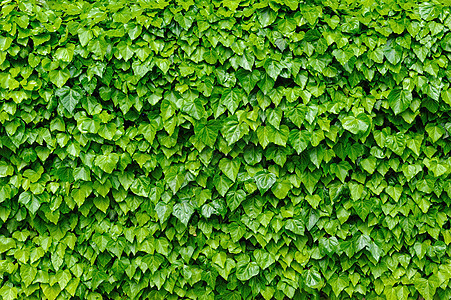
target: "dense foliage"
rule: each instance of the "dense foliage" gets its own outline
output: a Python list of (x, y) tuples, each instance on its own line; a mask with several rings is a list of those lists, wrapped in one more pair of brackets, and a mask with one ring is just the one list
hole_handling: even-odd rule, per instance
[(197, 1), (14, 1), (1, 1), (0, 40), (0, 294), (3, 299), (180, 299), (318, 299), (322, 297), (334, 299), (417, 299), (420, 295), (426, 299), (451, 299), (451, 233), (450, 226), (451, 180), (450, 135), (451, 10), (435, 3), (404, 1), (311, 1), (279, 0), (255, 2), (251, 0)]

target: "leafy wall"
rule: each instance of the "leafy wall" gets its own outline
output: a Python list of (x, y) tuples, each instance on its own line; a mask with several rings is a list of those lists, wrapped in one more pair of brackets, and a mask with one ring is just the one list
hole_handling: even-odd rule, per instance
[(348, 299), (417, 299), (420, 295), (426, 299), (451, 299), (450, 159), (451, 51), (451, 10), (438, 4), (407, 1), (262, 1), (87, 1), (8, 1), (2, 1), (0, 27), (0, 294), (3, 299), (285, 299)]

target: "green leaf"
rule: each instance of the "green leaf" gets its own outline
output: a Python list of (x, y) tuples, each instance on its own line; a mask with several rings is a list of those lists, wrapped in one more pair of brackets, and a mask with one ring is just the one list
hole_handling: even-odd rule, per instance
[(213, 178), (214, 185), (216, 189), (222, 197), (224, 197), (229, 189), (233, 184), (233, 183), (231, 180), (224, 176), (219, 176), (218, 174)]
[(229, 191), (227, 194), (227, 199), (226, 197), (227, 204), (231, 211), (235, 211), (244, 200), (246, 197), (246, 193), (242, 190), (240, 189), (236, 191)]
[(348, 176), (349, 170), (353, 169), (352, 168), (348, 161), (341, 161), (337, 164), (332, 164), (330, 168), (331, 172), (332, 172), (339, 178), (342, 183), (344, 183), (347, 176)]
[(216, 264), (222, 268), (225, 268), (225, 266), (227, 258), (227, 254), (224, 252), (217, 252), (212, 258), (212, 262)]
[(185, 101), (184, 106), (183, 104), (181, 111), (193, 117), (198, 120), (202, 119), (205, 115), (206, 113), (204, 108), (200, 100), (198, 99), (193, 99), (195, 100), (191, 102), (189, 101)]
[(276, 20), (277, 16), (277, 12), (267, 7), (267, 8), (263, 10), (259, 13), (257, 14), (258, 20), (261, 25), (263, 28), (268, 26), (270, 25)]
[(347, 287), (349, 286), (349, 279), (344, 272), (339, 275), (335, 274), (330, 278), (328, 282), (332, 287), (334, 294), (338, 297), (343, 290)]
[(177, 217), (186, 227), (191, 217), (194, 212), (194, 208), (190, 201), (188, 200), (182, 200), (181, 202), (174, 205), (172, 214), (176, 217)]
[(365, 190), (363, 185), (358, 183), (352, 182), (351, 181), (348, 185), (350, 190), (351, 198), (353, 201), (361, 200), (363, 193), (364, 195)]
[(156, 212), (161, 225), (162, 224), (168, 220), (173, 211), (173, 209), (172, 205), (170, 205), (164, 202), (161, 201), (156, 204), (155, 209)]
[(263, 150), (262, 152), (259, 147), (254, 146), (251, 144), (252, 145), (248, 145), (244, 150), (244, 154), (243, 155), (245, 162), (249, 165), (253, 165), (257, 164), (261, 161), (263, 156), (262, 154)]
[(104, 213), (106, 213), (110, 203), (109, 202), (109, 198), (107, 197), (97, 197), (93, 199), (93, 202), (96, 207)]
[(7, 51), (10, 47), (13, 41), (14, 40), (10, 37), (6, 37), (2, 36), (1, 38), (0, 36), (0, 51)]
[(5, 284), (0, 290), (0, 295), (1, 295), (3, 300), (12, 300), (17, 299), (18, 293), (18, 289), (15, 287), (9, 286)]
[(244, 92), (240, 89), (234, 88), (230, 88), (232, 89), (227, 89), (222, 95), (220, 102), (223, 105), (229, 110), (231, 114), (234, 114), (236, 110), (243, 101), (244, 96), (245, 96)]
[(373, 174), (376, 168), (377, 160), (375, 157), (371, 156), (370, 157), (363, 159), (360, 163), (363, 169), (368, 172), (368, 173)]
[[(302, 6), (303, 16), (309, 23), (309, 24), (313, 26), (315, 25), (317, 20), (322, 16), (322, 10), (321, 6)], [(335, 14), (334, 17), (337, 17)]]
[(285, 199), (292, 187), (292, 185), (290, 181), (288, 180), (280, 180), (282, 181), (277, 181), (275, 185), (272, 186), (271, 190), (275, 196), (279, 199)]
[(235, 115), (231, 117), (224, 123), (224, 124), (221, 130), (221, 132), (228, 144), (231, 145), (239, 140), (246, 134), (249, 132), (249, 127), (246, 123), (238, 121), (237, 117)]
[(416, 289), (417, 289), (424, 298), (426, 300), (433, 300), (434, 297), (436, 293), (436, 289), (438, 288), (440, 284), (439, 283), (435, 277), (431, 276), (429, 280), (428, 279), (420, 278), (416, 279), (413, 281)]
[(4, 161), (0, 161), (0, 177), (4, 177), (13, 175), (14, 171), (14, 170), (13, 166), (9, 165), (8, 163)]
[(181, 164), (180, 166), (171, 166), (165, 173), (165, 180), (171, 189), (174, 195), (175, 195), (185, 181), (185, 172), (184, 168)]
[(236, 268), (236, 273), (237, 279), (243, 282), (247, 281), (253, 277), (259, 274), (260, 270), (260, 268), (256, 262), (249, 262), (241, 261), (243, 262), (238, 262)]
[(276, 261), (274, 255), (273, 255), (265, 250), (261, 249), (256, 249), (253, 253), (256, 262), (261, 269), (264, 270), (271, 266)]
[(321, 197), (319, 195), (315, 194), (316, 195), (307, 195), (305, 198), (310, 205), (315, 209), (317, 209), (318, 206), (321, 201)]
[(234, 159), (230, 160), (226, 158), (223, 158), (219, 163), (219, 169), (230, 179), (234, 182), (235, 182), (240, 168), (241, 164), (240, 160), (236, 159)]
[(323, 286), (324, 282), (322, 278), (321, 273), (316, 270), (312, 268), (307, 270), (305, 278), (305, 283), (309, 288), (318, 289), (318, 290)]
[(118, 162), (119, 162), (119, 155), (115, 153), (109, 153), (111, 154), (103, 155), (98, 155), (93, 163), (105, 172), (111, 174), (116, 167)]
[(302, 221), (294, 219), (290, 219), (286, 222), (285, 229), (286, 229), (298, 235), (304, 235), (305, 227)]
[(391, 40), (390, 39), (384, 46), (382, 50), (384, 54), (384, 55), (390, 63), (394, 65), (398, 64), (401, 60), (403, 51), (402, 52), (402, 48)]
[(306, 149), (309, 144), (311, 140), (311, 136), (312, 136), (310, 132), (305, 130), (300, 130), (294, 129), (296, 130), (291, 130), (289, 134), (288, 142), (296, 151), (299, 154)]
[(245, 69), (251, 71), (252, 71), (253, 66), (255, 61), (255, 58), (253, 54), (247, 51), (244, 51), (243, 55), (240, 58), (240, 66)]
[(434, 144), (436, 142), (445, 134), (445, 130), (440, 126), (435, 125), (430, 123), (428, 123), (425, 128), (426, 131)]
[(406, 164), (402, 166), (402, 171), (404, 175), (407, 179), (409, 181), (414, 177), (420, 172), (423, 170), (421, 166), (417, 164), (410, 165)]
[(61, 103), (64, 108), (66, 108), (69, 113), (72, 114), (75, 109), (75, 108), (82, 98), (83, 97), (82, 92), (76, 89), (72, 89), (66, 86), (57, 90), (55, 94), (60, 98)]
[(36, 268), (29, 265), (22, 265), (20, 268), (20, 274), (22, 281), (25, 285), (25, 287), (27, 287), (31, 285), (35, 278), (37, 273), (37, 269)]
[(60, 60), (64, 62), (71, 62), (73, 58), (75, 47), (75, 45), (73, 44), (66, 44), (65, 47), (61, 47), (56, 50), (54, 55), (55, 59)]
[(254, 177), (257, 187), (262, 195), (272, 187), (276, 181), (276, 175), (266, 170), (264, 170), (256, 173)]
[(203, 59), (208, 63), (214, 65), (217, 63), (218, 58), (216, 52), (213, 50), (207, 50), (209, 51), (205, 51), (203, 55)]
[(438, 17), (439, 13), (439, 11), (436, 4), (431, 3), (427, 2), (424, 2), (418, 5), (419, 13), (421, 18), (426, 21), (430, 21)]
[(40, 285), (43, 292), (43, 293), (48, 300), (55, 300), (58, 296), (60, 294), (61, 290), (58, 284), (53, 284), (55, 285), (51, 286), (48, 284), (42, 284)]
[(72, 276), (69, 270), (65, 269), (67, 270), (61, 270), (56, 274), (56, 278), (61, 289), (62, 290), (64, 290), (72, 278)]
[(349, 131), (354, 134), (360, 134), (365, 132), (370, 128), (371, 124), (371, 119), (368, 115), (361, 113), (363, 114), (360, 114), (356, 117), (352, 116), (348, 116), (342, 119), (342, 122), (343, 128)]
[(248, 95), (252, 91), (257, 83), (260, 79), (260, 75), (261, 76), (259, 71), (255, 69), (251, 72), (243, 69), (239, 69), (236, 73), (236, 77), (240, 83), (241, 86), (246, 92)]
[(67, 285), (65, 290), (73, 297), (75, 296), (75, 293), (80, 282), (80, 279), (78, 278), (72, 278), (72, 279)]
[(132, 58), (133, 54), (134, 56), (134, 51), (133, 47), (124, 41), (122, 41), (118, 43), (116, 47), (121, 57), (126, 61), (127, 61)]
[[(290, 132), (288, 126), (284, 125), (281, 125), (279, 130), (275, 128), (271, 130), (273, 133), (273, 142), (277, 145), (279, 145), (285, 147), (287, 142), (289, 138), (289, 134)], [(267, 125), (270, 126), (272, 125)]]
[(58, 69), (60, 70), (54, 70), (50, 71), (49, 75), (50, 81), (54, 84), (59, 88), (62, 88), (67, 81), (71, 76), (70, 77), (70, 72), (66, 69), (62, 70)]
[(349, 46), (348, 48), (344, 50), (342, 49), (336, 49), (332, 51), (332, 53), (337, 60), (344, 66), (345, 66), (348, 61), (354, 56), (354, 52)]
[(390, 107), (392, 108), (396, 116), (397, 115), (407, 109), (408, 109), (412, 102), (412, 95), (410, 91), (397, 88), (398, 89), (392, 89), (389, 94), (387, 99)]
[(171, 244), (169, 242), (166, 238), (162, 237), (162, 238), (155, 239), (155, 248), (156, 252), (166, 256), (170, 253), (171, 248)]

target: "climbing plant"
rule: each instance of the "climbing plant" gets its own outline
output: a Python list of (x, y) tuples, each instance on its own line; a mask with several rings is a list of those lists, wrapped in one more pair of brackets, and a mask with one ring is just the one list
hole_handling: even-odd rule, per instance
[(84, 1), (6, 0), (1, 2), (0, 29), (0, 296), (4, 299), (351, 299), (451, 299), (451, 251), (450, 109), (451, 9), (438, 2), (353, 0), (195, 1), (116, 0)]

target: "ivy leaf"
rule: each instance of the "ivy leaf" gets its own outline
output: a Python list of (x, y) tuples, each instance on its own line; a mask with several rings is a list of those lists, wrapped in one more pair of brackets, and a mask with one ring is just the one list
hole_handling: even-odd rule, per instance
[(194, 208), (190, 201), (188, 200), (182, 200), (181, 202), (174, 205), (172, 214), (176, 217), (177, 217), (186, 227), (191, 217), (194, 212)]
[(415, 287), (420, 293), (423, 296), (425, 300), (431, 300), (433, 299), (435, 294), (436, 294), (436, 290), (439, 286), (440, 284), (437, 279), (433, 276), (432, 275), (429, 279), (419, 278), (414, 280), (414, 283)]
[(236, 73), (236, 77), (238, 80), (242, 88), (245, 90), (247, 94), (250, 94), (252, 90), (253, 90), (257, 83), (260, 79), (260, 73), (261, 72), (256, 69), (255, 69), (251, 72), (243, 69), (239, 69)]
[(323, 282), (321, 274), (317, 270), (313, 269), (308, 269), (310, 270), (307, 270), (305, 278), (305, 284), (310, 288), (316, 289), (320, 289), (323, 285)]
[(244, 52), (240, 59), (240, 65), (243, 69), (247, 70), (252, 71), (253, 66), (255, 61), (255, 57), (249, 52), (248, 51), (244, 51)]
[(341, 161), (337, 164), (332, 164), (330, 168), (331, 172), (335, 174), (340, 180), (343, 184), (344, 183), (347, 176), (348, 176), (349, 172), (352, 168), (348, 161)]
[(0, 161), (0, 177), (3, 177), (10, 176), (14, 174), (14, 170), (13, 166), (9, 165), (8, 163), (4, 161)]
[(242, 190), (240, 189), (236, 191), (229, 191), (227, 194), (227, 204), (229, 207), (231, 211), (235, 211), (244, 200), (246, 197), (246, 193)]
[(260, 268), (256, 262), (239, 262), (238, 264), (237, 262), (236, 273), (237, 279), (243, 282), (247, 281), (253, 277), (259, 274), (260, 270)]
[(59, 88), (62, 88), (71, 76), (70, 77), (70, 72), (66, 69), (62, 70), (58, 69), (59, 70), (54, 70), (50, 71), (49, 75), (50, 81), (54, 84)]
[(165, 179), (167, 184), (168, 184), (172, 191), (174, 195), (175, 195), (185, 181), (185, 172), (184, 168), (181, 164), (180, 166), (171, 166), (167, 171), (165, 174)]
[(237, 176), (240, 168), (241, 164), (240, 160), (234, 159), (230, 160), (226, 158), (223, 158), (219, 163), (219, 169), (230, 179), (234, 182), (235, 182)]
[(231, 145), (236, 142), (249, 132), (249, 127), (246, 123), (238, 121), (236, 115), (235, 115), (231, 117), (225, 122), (221, 131), (225, 139), (228, 143), (230, 145)]
[(287, 180), (281, 180), (283, 181), (278, 181), (271, 189), (274, 195), (279, 199), (285, 199), (292, 187), (292, 184)]
[(354, 134), (360, 134), (365, 132), (370, 128), (371, 124), (371, 120), (367, 115), (362, 113), (357, 116), (358, 117), (352, 116), (348, 116), (342, 119), (342, 122), (343, 128), (349, 131)]
[(183, 105), (181, 110), (188, 115), (193, 117), (198, 120), (202, 119), (205, 115), (206, 113), (204, 108), (200, 100), (198, 99), (194, 99), (194, 101), (185, 101), (184, 105)]
[(98, 155), (93, 163), (105, 172), (111, 174), (116, 167), (119, 160), (119, 155), (115, 153), (109, 153), (111, 154), (103, 155)]
[(56, 50), (54, 56), (57, 60), (60, 60), (66, 62), (71, 62), (73, 58), (75, 47), (75, 45), (73, 44), (66, 44), (65, 47), (61, 47)]
[(232, 114), (234, 114), (239, 105), (242, 101), (244, 94), (242, 90), (240, 89), (235, 88), (231, 88), (226, 91), (222, 94), (221, 100), (221, 104), (225, 106)]
[(21, 278), (25, 285), (25, 287), (26, 287), (30, 286), (35, 278), (37, 273), (37, 269), (36, 268), (29, 265), (22, 265), (20, 268), (20, 274)]
[(166, 221), (167, 221), (173, 211), (173, 207), (170, 205), (164, 202), (160, 201), (155, 206), (155, 210), (157, 214), (157, 215), (161, 225), (162, 224)]
[(436, 142), (445, 134), (445, 130), (441, 127), (430, 123), (428, 123), (425, 128), (426, 131), (434, 144)]
[(334, 294), (338, 297), (343, 290), (347, 287), (349, 286), (349, 278), (344, 274), (339, 274), (341, 275), (334, 274), (330, 279), (328, 282), (331, 284)]
[(256, 173), (254, 177), (257, 187), (262, 195), (272, 187), (276, 181), (276, 175), (266, 170), (264, 170)]
[(2, 37), (4, 36), (0, 37), (0, 51), (7, 51), (10, 47), (13, 41), (14, 40), (10, 37)]
[(12, 300), (17, 299), (18, 291), (19, 290), (15, 287), (13, 287), (6, 285), (4, 285), (0, 290), (0, 295), (2, 296), (3, 300)]
[(55, 300), (58, 296), (60, 294), (61, 290), (58, 284), (53, 284), (55, 285), (51, 286), (48, 284), (42, 284), (40, 285), (43, 292), (43, 293), (47, 299), (51, 300)]
[(439, 11), (436, 5), (432, 3), (426, 2), (424, 2), (418, 5), (418, 7), (420, 16), (423, 20), (430, 21), (438, 17), (439, 13)]
[(300, 130), (294, 129), (296, 130), (291, 130), (289, 134), (288, 142), (296, 151), (299, 154), (306, 149), (309, 144), (310, 144), (312, 135), (309, 131), (304, 130)]
[(398, 64), (401, 60), (402, 56), (402, 51), (401, 47), (396, 44), (391, 40), (385, 44), (382, 50), (383, 50), (384, 55), (390, 63), (394, 65)]
[(261, 269), (264, 270), (271, 266), (271, 265), (275, 263), (275, 256), (270, 253), (262, 249), (256, 249), (253, 253), (253, 254), (255, 258), (256, 262)]
[(307, 195), (305, 198), (310, 205), (315, 209), (317, 209), (318, 206), (321, 201), (321, 197), (319, 195), (315, 194), (316, 195)]
[(363, 159), (360, 163), (363, 169), (368, 172), (368, 173), (373, 174), (376, 168), (377, 159), (374, 157), (372, 156), (365, 159)]
[(256, 147), (252, 145), (248, 145), (245, 149), (244, 151), (244, 155), (243, 156), (246, 163), (246, 164), (251, 165), (255, 165), (259, 163), (262, 159), (263, 155), (262, 152), (259, 147)]
[(210, 120), (205, 123), (203, 122), (196, 122), (194, 126), (194, 130), (195, 134), (199, 139), (203, 143), (211, 148), (213, 148), (217, 138), (219, 128), (220, 128), (217, 121), (215, 120)]
[(397, 88), (392, 90), (391, 90), (389, 95), (387, 99), (390, 106), (393, 110), (395, 114), (396, 115), (397, 115), (406, 110), (411, 105), (412, 101), (412, 95), (410, 91)]
[(66, 108), (69, 113), (72, 114), (75, 109), (75, 108), (82, 98), (83, 96), (80, 90), (78, 89), (72, 89), (66, 86), (57, 90), (55, 93), (60, 99), (61, 103), (62, 104), (64, 108)]

